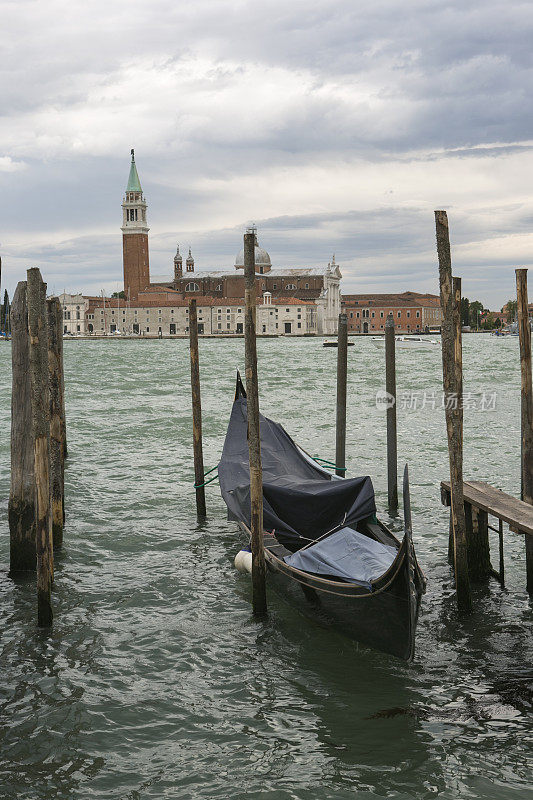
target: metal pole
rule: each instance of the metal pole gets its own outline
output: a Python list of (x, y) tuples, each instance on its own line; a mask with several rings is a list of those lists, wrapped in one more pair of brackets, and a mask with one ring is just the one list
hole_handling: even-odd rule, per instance
[(337, 384), (336, 425), (336, 456), (335, 460), (336, 468), (336, 474), (345, 478), (346, 470), (345, 450), (346, 446), (346, 416), (347, 394), (347, 348), (348, 344), (347, 329), (347, 314), (341, 313), (338, 320)]
[(385, 328), (385, 355), (386, 377), (387, 406), (386, 417), (387, 441), (387, 466), (388, 488), (388, 501), (389, 513), (394, 516), (397, 512), (398, 508), (397, 463), (397, 427), (396, 404), (396, 377), (395, 354), (395, 328), (392, 312), (387, 317)]
[(244, 234), (245, 311), (245, 364), (248, 424), (248, 438), (250, 473), (251, 531), (252, 566), (252, 605), (254, 615), (264, 615), (267, 610), (265, 565), (263, 535), (263, 499), (259, 412), (256, 337), (256, 297), (255, 274), (255, 231)]
[[(521, 375), (521, 496), (523, 501), (533, 505), (533, 398), (532, 375), (531, 346), (531, 331), (528, 310), (527, 269), (516, 269), (517, 295), (517, 309), (520, 349)], [(533, 595), (533, 537), (525, 535), (526, 554), (527, 588), (529, 595)]]
[(458, 306), (455, 297), (460, 285), (452, 286), (452, 272), (447, 213), (438, 209), (435, 213), (441, 304), (443, 315), (441, 332), (443, 365), (443, 381), (450, 470), (451, 496), (451, 504), (454, 538), (454, 558), (455, 576), (458, 608), (465, 611), (471, 611), (472, 605), (468, 566), (463, 488), (463, 471), (462, 400), (462, 379), (458, 380), (462, 375), (461, 328), (460, 301)]
[(205, 518), (206, 512), (204, 477), (204, 470), (202, 440), (202, 423), (198, 342), (197, 308), (196, 299), (192, 298), (189, 302), (189, 327), (192, 401), (193, 427), (193, 444), (196, 500), (197, 515)]

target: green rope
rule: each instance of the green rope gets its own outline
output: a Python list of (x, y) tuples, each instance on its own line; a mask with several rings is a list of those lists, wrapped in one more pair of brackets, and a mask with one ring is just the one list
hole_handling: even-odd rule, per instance
[[(198, 485), (194, 483), (194, 488), (196, 489), (201, 488), (205, 486), (218, 479), (218, 472), (214, 477), (203, 483)], [(209, 470), (212, 471), (214, 470)]]
[(341, 468), (332, 462), (326, 460), (318, 457), (313, 457), (315, 461), (319, 462), (328, 468), (336, 469), (337, 470), (341, 471), (345, 471), (348, 469), (345, 467)]
[(206, 472), (204, 472), (204, 477), (212, 472), (217, 469), (217, 466), (214, 467)]

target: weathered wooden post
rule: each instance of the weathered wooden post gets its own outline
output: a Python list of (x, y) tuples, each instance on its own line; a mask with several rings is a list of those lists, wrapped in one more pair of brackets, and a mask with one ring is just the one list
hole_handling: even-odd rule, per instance
[(192, 298), (189, 302), (189, 328), (190, 350), (191, 378), (192, 405), (193, 423), (193, 443), (196, 499), (197, 515), (204, 518), (206, 514), (202, 436), (202, 422), (198, 340), (197, 305), (196, 299)]
[(337, 377), (336, 427), (336, 456), (335, 460), (336, 468), (336, 473), (338, 476), (345, 477), (346, 471), (346, 461), (345, 457), (346, 441), (346, 416), (347, 394), (347, 353), (348, 347), (347, 324), (347, 314), (341, 313), (338, 320)]
[(385, 328), (385, 355), (386, 377), (387, 408), (386, 415), (387, 441), (387, 466), (388, 488), (388, 500), (389, 514), (396, 515), (398, 508), (397, 463), (397, 427), (396, 404), (396, 376), (395, 353), (395, 328), (392, 312), (387, 317)]
[[(531, 331), (528, 310), (527, 269), (516, 269), (517, 295), (517, 306), (520, 348), (521, 378), (521, 478), (522, 489), (521, 496), (524, 502), (533, 504), (533, 397), (532, 376)], [(533, 596), (533, 537), (525, 535), (527, 587), (528, 592)]]
[(38, 625), (46, 628), (52, 624), (51, 585), (53, 578), (53, 556), (50, 502), (50, 444), (48, 346), (46, 295), (46, 286), (43, 282), (38, 267), (27, 270), (27, 293), (28, 315), (30, 384), (34, 459), (36, 528)]
[(469, 612), (472, 608), (467, 553), (463, 489), (462, 382), (462, 359), (460, 305), (456, 304), (452, 283), (452, 272), (448, 222), (446, 212), (438, 209), (435, 213), (441, 304), (443, 315), (441, 334), (442, 344), (444, 400), (448, 442), (451, 490), (451, 510), (454, 540), (454, 565), (458, 608)]
[(50, 486), (53, 548), (61, 547), (63, 540), (64, 508), (64, 460), (62, 415), (63, 417), (62, 386), (62, 311), (58, 297), (47, 299), (48, 348), (49, 383), (50, 403)]
[(34, 570), (36, 566), (34, 457), (33, 447), (29, 361), (29, 348), (27, 290), (27, 282), (19, 282), (13, 299), (11, 320), (12, 328), (12, 388), (11, 411), (11, 479), (8, 512), (10, 535), (10, 574)]
[(252, 578), (252, 605), (254, 615), (263, 615), (267, 612), (266, 591), (266, 581), (263, 536), (263, 499), (259, 412), (257, 361), (256, 338), (255, 229), (244, 234), (245, 311), (245, 359), (250, 475)]

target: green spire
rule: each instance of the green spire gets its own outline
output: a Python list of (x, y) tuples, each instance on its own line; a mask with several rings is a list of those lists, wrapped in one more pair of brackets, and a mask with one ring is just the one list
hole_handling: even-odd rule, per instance
[(129, 176), (126, 192), (142, 192), (142, 189), (138, 175), (134, 158), (134, 151), (132, 148), (131, 153), (131, 157), (132, 157)]

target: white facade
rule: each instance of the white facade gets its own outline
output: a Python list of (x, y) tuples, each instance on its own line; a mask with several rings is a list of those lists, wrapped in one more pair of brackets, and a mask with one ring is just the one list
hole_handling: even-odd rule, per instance
[(64, 293), (58, 296), (62, 307), (63, 317), (63, 335), (83, 335), (86, 331), (86, 311), (90, 302), (80, 294), (75, 295)]
[[(101, 304), (86, 315), (86, 332), (90, 335), (135, 335), (151, 337), (188, 334), (189, 328), (188, 318), (189, 314), (188, 305), (181, 303), (173, 306), (131, 307), (126, 304), (120, 308), (105, 306)], [(308, 335), (317, 333), (317, 313), (315, 303), (295, 302), (291, 300), (273, 304), (267, 301), (257, 306), (256, 330), (258, 334), (279, 335)], [(197, 307), (199, 335), (231, 335), (244, 333), (245, 313), (244, 301), (203, 306), (200, 300)]]

